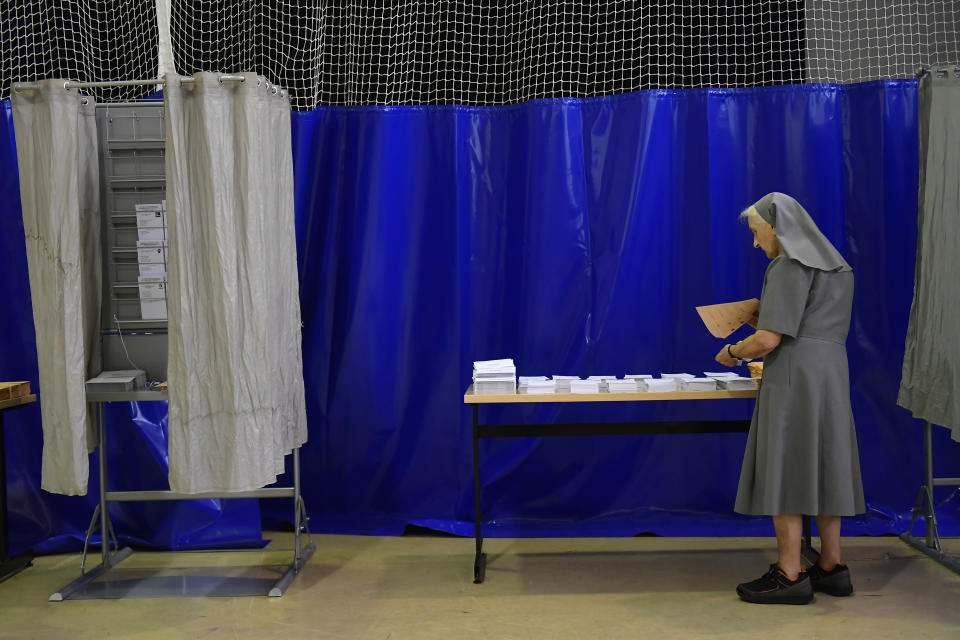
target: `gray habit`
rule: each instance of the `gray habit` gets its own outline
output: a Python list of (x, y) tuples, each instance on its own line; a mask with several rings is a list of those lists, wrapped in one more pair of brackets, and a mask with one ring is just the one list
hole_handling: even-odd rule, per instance
[(827, 271), (809, 267), (783, 253), (770, 263), (765, 274), (757, 328), (782, 334), (781, 344), (764, 358), (764, 372), (746, 446), (735, 507), (738, 513), (758, 515), (803, 514), (854, 515), (865, 511), (855, 429), (850, 402), (848, 367), (845, 343), (850, 322), (854, 283), (852, 270)]

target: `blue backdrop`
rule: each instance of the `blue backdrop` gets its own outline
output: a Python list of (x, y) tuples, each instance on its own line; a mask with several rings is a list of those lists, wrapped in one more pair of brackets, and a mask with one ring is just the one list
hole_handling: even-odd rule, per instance
[[(721, 346), (701, 325), (694, 306), (759, 295), (766, 260), (736, 217), (740, 210), (772, 189), (797, 196), (855, 269), (857, 285), (848, 351), (868, 513), (846, 523), (845, 534), (903, 532), (922, 477), (920, 425), (894, 403), (912, 292), (916, 233), (917, 111), (915, 81), (883, 81), (856, 85), (802, 85), (729, 90), (646, 91), (605, 98), (543, 100), (502, 107), (325, 107), (293, 115), (298, 247), (310, 440), (303, 450), (304, 493), (314, 532), (399, 534), (410, 524), (472, 536), (473, 505), (469, 411), (461, 403), (474, 360), (513, 356), (521, 375), (647, 373), (714, 370), (713, 357)], [(732, 514), (745, 434), (496, 440), (481, 443), (485, 535), (735, 535), (771, 533), (769, 520)], [(34, 407), (7, 414), (13, 547), (65, 548), (75, 545), (92, 511), (93, 498), (60, 498), (39, 491), (40, 414)], [(0, 296), (12, 302), (0, 320), (0, 379), (36, 379), (35, 352), (8, 102), (0, 180)], [(251, 501), (198, 501), (171, 505), (115, 505), (121, 539), (166, 548), (258, 543), (261, 513)], [(165, 486), (165, 413), (160, 407), (114, 407), (113, 481), (124, 486)], [(749, 418), (752, 401), (481, 408), (483, 421), (626, 419)], [(935, 429), (936, 472), (957, 475), (960, 451), (943, 429)], [(943, 534), (960, 531), (956, 493), (946, 489), (937, 492)], [(291, 519), (293, 508), (284, 501), (261, 501), (267, 528)]]

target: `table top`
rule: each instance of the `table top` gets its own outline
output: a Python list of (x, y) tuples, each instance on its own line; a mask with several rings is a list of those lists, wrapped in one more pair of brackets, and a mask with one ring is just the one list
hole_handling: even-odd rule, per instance
[(86, 393), (86, 401), (92, 403), (120, 402), (143, 401), (168, 401), (168, 392), (155, 391), (151, 390), (134, 390), (136, 391), (94, 392), (90, 392)]
[(35, 393), (22, 396), (6, 400), (0, 401), (0, 411), (32, 403), (37, 401), (37, 397)]
[(528, 394), (522, 391), (515, 394), (473, 394), (473, 385), (469, 385), (464, 395), (464, 404), (535, 403), (580, 402), (607, 402), (685, 400), (738, 399), (756, 398), (759, 390), (672, 391), (668, 392), (649, 392), (611, 393), (607, 391), (591, 394), (557, 393), (549, 394)]

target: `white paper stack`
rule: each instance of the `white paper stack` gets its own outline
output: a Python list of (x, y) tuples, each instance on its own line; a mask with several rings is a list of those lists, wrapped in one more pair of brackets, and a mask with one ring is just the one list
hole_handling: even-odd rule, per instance
[(499, 359), (501, 360), (479, 361), (474, 362), (473, 377), (473, 390), (476, 395), (493, 394), (516, 394), (516, 369), (512, 359)]
[(737, 373), (732, 371), (726, 372), (704, 372), (705, 377), (717, 379), (730, 378), (735, 378), (739, 377)]
[(569, 393), (571, 381), (581, 379), (577, 376), (559, 375), (553, 375), (552, 378), (556, 383), (556, 393)]
[(595, 381), (599, 383), (599, 387), (601, 391), (608, 391), (608, 380), (615, 380), (617, 376), (611, 375), (592, 375), (587, 377), (587, 380), (591, 381)]
[(137, 222), (139, 277), (138, 281), (140, 293), (141, 318), (145, 320), (167, 320), (167, 299), (166, 292), (167, 270), (166, 200), (158, 204), (135, 204)]
[(595, 394), (600, 392), (600, 380), (589, 380), (575, 379), (570, 381), (570, 393), (589, 394)]
[(650, 378), (640, 380), (638, 385), (640, 391), (655, 392), (668, 392), (677, 391), (679, 387), (677, 378)]
[(638, 384), (636, 379), (616, 379), (607, 381), (609, 393), (634, 393), (638, 391)]
[(639, 381), (642, 380), (652, 379), (654, 376), (647, 374), (628, 374), (624, 376), (624, 379), (631, 379)]
[(713, 378), (700, 378), (692, 377), (690, 378), (682, 378), (679, 380), (680, 384), (680, 389), (686, 391), (709, 391), (717, 389), (717, 380)]
[(556, 381), (545, 379), (535, 379), (527, 381), (528, 383), (525, 387), (526, 393), (531, 395), (540, 394), (552, 394), (556, 393)]
[(549, 377), (543, 376), (518, 376), (518, 387), (523, 388), (527, 386), (531, 381), (547, 381)]
[(756, 379), (747, 377), (734, 376), (717, 379), (719, 388), (730, 390), (753, 390), (757, 388)]
[(676, 380), (693, 378), (697, 377), (692, 374), (686, 373), (661, 373), (661, 378), (664, 379), (676, 379)]

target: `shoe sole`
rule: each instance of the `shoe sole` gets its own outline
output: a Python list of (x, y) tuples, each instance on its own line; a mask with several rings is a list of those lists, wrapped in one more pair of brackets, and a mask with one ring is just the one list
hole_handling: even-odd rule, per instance
[(836, 597), (846, 597), (852, 595), (854, 590), (851, 583), (848, 572), (844, 572), (840, 574), (822, 578), (815, 581), (811, 580), (811, 586), (815, 592), (821, 592)]
[(744, 591), (738, 589), (737, 592), (740, 598), (746, 602), (758, 604), (775, 604), (798, 605), (805, 605), (814, 602), (814, 596), (812, 592), (808, 595), (800, 595), (773, 597), (755, 596)]
[(824, 593), (831, 596), (836, 597), (847, 597), (853, 595), (854, 591), (852, 587), (847, 590), (841, 590), (826, 588), (820, 588), (814, 587), (814, 591)]

